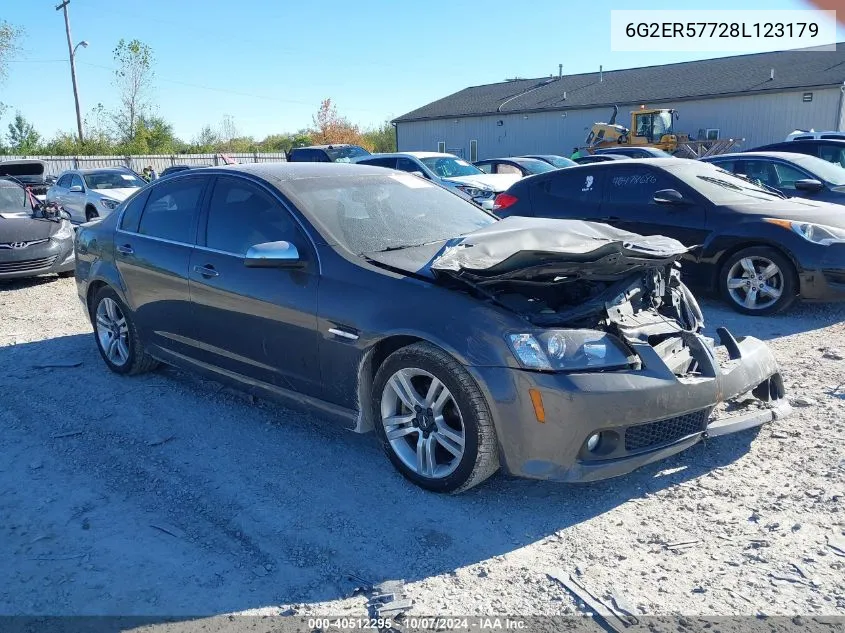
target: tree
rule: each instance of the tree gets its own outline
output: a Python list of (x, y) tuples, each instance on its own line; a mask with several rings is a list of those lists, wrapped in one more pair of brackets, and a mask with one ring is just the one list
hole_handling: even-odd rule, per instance
[(337, 113), (337, 110), (330, 99), (326, 99), (321, 102), (319, 110), (312, 118), (315, 129), (311, 132), (311, 137), (314, 143), (321, 144), (342, 143), (361, 144), (362, 136), (359, 128)]
[[(8, 62), (12, 55), (16, 53), (17, 49), (17, 41), (22, 31), (7, 22), (0, 20), (0, 83), (4, 79), (7, 73)], [(7, 107), (0, 101), (0, 116), (2, 116)]]
[(385, 121), (380, 127), (364, 132), (364, 142), (369, 150), (375, 152), (392, 152), (397, 151), (396, 140), (396, 130), (393, 124), (389, 121)]
[(8, 127), (7, 139), (13, 152), (17, 154), (35, 154), (40, 141), (40, 137), (33, 125), (26, 120), (20, 112), (17, 112), (13, 121)]
[(117, 66), (115, 73), (115, 83), (120, 93), (120, 105), (114, 116), (114, 121), (117, 128), (118, 135), (124, 143), (131, 143), (135, 138), (138, 119), (148, 114), (151, 104), (151, 92), (154, 75), (152, 48), (136, 39), (129, 42), (121, 39), (114, 50), (114, 59)]
[(208, 153), (216, 151), (217, 147), (220, 142), (220, 138), (218, 134), (210, 125), (206, 125), (194, 139), (188, 148), (189, 152), (196, 153)]

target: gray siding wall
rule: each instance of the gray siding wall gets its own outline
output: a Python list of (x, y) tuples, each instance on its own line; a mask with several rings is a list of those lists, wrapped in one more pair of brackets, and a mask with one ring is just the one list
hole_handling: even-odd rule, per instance
[[(470, 140), (478, 140), (478, 159), (532, 153), (545, 153), (569, 156), (575, 146), (582, 146), (593, 123), (607, 120), (611, 113), (609, 108), (576, 110), (445, 119), (397, 124), (399, 151), (437, 151), (438, 142), (445, 142), (447, 151), (469, 157)], [(675, 108), (679, 110), (679, 118), (675, 124), (676, 130), (696, 137), (700, 129), (716, 128), (720, 130), (720, 138), (745, 138), (740, 148), (747, 149), (767, 143), (783, 140), (789, 132), (799, 128), (821, 130), (842, 129), (839, 88), (814, 89), (812, 102), (802, 102), (803, 93), (811, 90), (663, 103), (648, 103), (648, 107)], [(619, 104), (619, 123), (630, 125), (630, 111), (638, 108), (640, 104)]]

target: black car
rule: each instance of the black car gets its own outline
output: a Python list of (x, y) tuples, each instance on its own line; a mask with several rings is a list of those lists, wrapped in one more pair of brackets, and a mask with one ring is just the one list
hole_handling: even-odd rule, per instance
[(10, 178), (0, 178), (0, 280), (5, 279), (29, 277), (47, 274), (57, 274), (61, 276), (74, 275), (74, 252), (73, 248), (74, 230), (66, 215), (56, 207), (49, 207), (39, 201), (20, 183)]
[(527, 176), (551, 171), (558, 168), (547, 162), (537, 159), (525, 157), (515, 157), (511, 158), (486, 159), (472, 163), (482, 171), (489, 174), (510, 174), (523, 176)]
[(618, 160), (629, 160), (631, 157), (620, 154), (600, 153), (602, 154), (594, 154), (585, 156), (581, 156), (575, 159), (575, 163), (579, 165), (613, 161)]
[(663, 234), (694, 248), (685, 256), (684, 275), (688, 282), (719, 291), (737, 311), (752, 314), (769, 314), (787, 309), (796, 298), (825, 301), (845, 299), (845, 216), (837, 205), (795, 198), (785, 199), (779, 194), (706, 163), (684, 159), (672, 158), (598, 163), (522, 179), (496, 198), (493, 211), (501, 217), (516, 216), (575, 218), (600, 222), (645, 235)]
[(56, 179), (54, 175), (49, 174), (49, 166), (46, 161), (35, 159), (18, 159), (0, 162), (0, 177), (12, 177), (29, 189), (34, 195), (42, 199), (46, 193), (47, 189), (55, 183)]
[(845, 168), (845, 140), (831, 139), (799, 139), (771, 144), (747, 150), (749, 152), (787, 152), (804, 154), (817, 157)]
[(623, 155), (629, 158), (634, 158), (638, 159), (647, 158), (662, 158), (671, 157), (672, 155), (665, 151), (658, 148), (650, 147), (627, 146), (623, 145), (615, 145), (617, 146), (598, 148), (594, 150), (594, 154), (606, 154)]
[(360, 146), (349, 144), (336, 144), (332, 145), (319, 145), (296, 148), (289, 151), (287, 157), (287, 162), (354, 162), (354, 159), (370, 155), (370, 152)]
[(207, 165), (191, 165), (182, 164), (178, 165), (173, 165), (168, 167), (163, 170), (159, 176), (161, 178), (185, 171), (191, 169), (197, 169), (209, 166)]
[(574, 166), (575, 162), (569, 158), (557, 155), (527, 155), (523, 158), (529, 158), (543, 161), (557, 168), (562, 168)]
[[(97, 347), (109, 369), (124, 375), (153, 369), (160, 360), (347, 420), (359, 432), (375, 430), (390, 461), (408, 479), (432, 491), (456, 492), (478, 484), (502, 466), (515, 475), (549, 480), (588, 481), (622, 474), (679, 451), (703, 439), (764, 423), (789, 411), (775, 359), (762, 341), (721, 333), (732, 361), (723, 370), (701, 333), (701, 312), (673, 265), (686, 248), (668, 237), (648, 238), (585, 222), (514, 218), (500, 222), (480, 208), (417, 176), (384, 168), (356, 165), (265, 163), (183, 172), (146, 186), (102, 221), (80, 226), (76, 243), (78, 292), (90, 315)], [(710, 419), (714, 404), (751, 391), (773, 405), (744, 412), (740, 417)]]
[(719, 155), (700, 159), (733, 173), (743, 176), (777, 190), (790, 197), (794, 196), (834, 203), (845, 204), (845, 168), (813, 156), (795, 153), (781, 152), (745, 152)]

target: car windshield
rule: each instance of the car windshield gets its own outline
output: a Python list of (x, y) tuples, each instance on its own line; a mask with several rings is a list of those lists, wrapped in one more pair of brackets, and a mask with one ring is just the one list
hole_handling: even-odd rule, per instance
[(442, 157), (434, 157), (420, 158), (421, 162), (434, 172), (438, 176), (442, 178), (471, 176), (480, 175), (485, 173), (473, 165), (463, 160), (456, 157)]
[(360, 146), (351, 145), (349, 146), (344, 146), (328, 148), (325, 149), (331, 160), (335, 162), (351, 162), (352, 159), (371, 154)]
[(0, 178), (0, 213), (7, 212), (13, 212), (18, 213), (22, 211), (29, 211), (28, 198), (25, 189), (14, 182), (9, 180)]
[(779, 201), (783, 198), (777, 193), (769, 191), (718, 167), (704, 163), (697, 163), (690, 166), (671, 170), (673, 174), (715, 204), (747, 203), (755, 201)]
[(835, 186), (840, 186), (845, 185), (845, 168), (836, 163), (832, 163), (817, 157), (811, 156), (797, 155), (790, 159), (799, 166), (803, 168), (827, 182)]
[(541, 160), (531, 159), (521, 159), (523, 160), (514, 161), (521, 166), (530, 174), (536, 174), (545, 173), (550, 171), (554, 171), (559, 168)]
[(558, 156), (550, 156), (545, 159), (550, 161), (553, 166), (557, 168), (561, 168), (574, 166), (578, 164), (574, 161), (570, 159), (564, 157)]
[(329, 243), (338, 244), (357, 255), (404, 248), (453, 238), (479, 229), (496, 221), (493, 217), (472, 204), (442, 188), (411, 174), (389, 173), (385, 175), (363, 175), (297, 179), (286, 184), (286, 191), (309, 216)]
[(83, 175), (87, 188), (97, 190), (127, 188), (136, 188), (144, 186), (146, 184), (143, 180), (131, 173), (127, 172), (103, 171), (105, 172), (93, 172)]

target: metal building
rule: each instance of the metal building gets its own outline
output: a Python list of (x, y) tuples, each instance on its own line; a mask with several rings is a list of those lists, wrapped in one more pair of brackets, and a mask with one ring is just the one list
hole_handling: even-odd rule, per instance
[(467, 88), (396, 118), (398, 151), (424, 150), (453, 152), (470, 160), (534, 153), (570, 155), (574, 147), (583, 145), (592, 123), (609, 120), (613, 105), (619, 105), (618, 124), (630, 125), (629, 112), (641, 106), (678, 109), (675, 129), (696, 138), (745, 138), (740, 150), (782, 140), (795, 129), (845, 130), (845, 44), (839, 43), (836, 51), (792, 50), (620, 70), (516, 80)]

